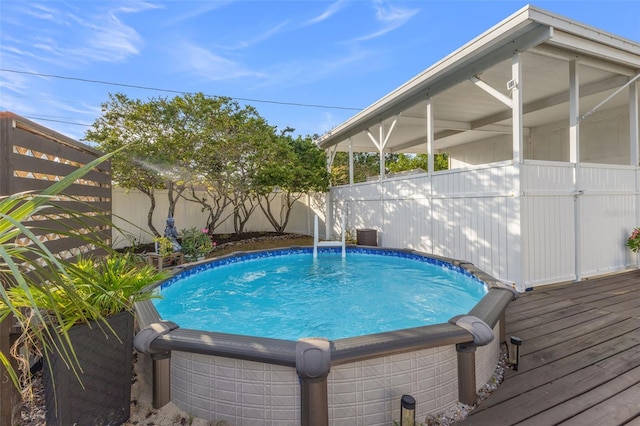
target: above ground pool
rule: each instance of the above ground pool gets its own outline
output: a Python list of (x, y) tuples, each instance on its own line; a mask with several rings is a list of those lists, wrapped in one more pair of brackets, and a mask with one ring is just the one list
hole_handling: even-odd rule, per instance
[(153, 300), (161, 318), (173, 321), (186, 328), (254, 336), (294, 340), (311, 336), (320, 336), (333, 340), (445, 322), (456, 315), (466, 313), (486, 294), (487, 289), (484, 283), (447, 263), (416, 255), (399, 252), (362, 249), (357, 252), (350, 252), (347, 260), (334, 252), (323, 253), (315, 259), (306, 250), (273, 252), (249, 255), (236, 262), (225, 261), (208, 263), (181, 274), (162, 285), (159, 292), (163, 298)]
[(500, 343), (504, 341), (503, 312), (514, 296), (512, 290), (469, 263), (432, 256), (410, 250), (348, 246), (343, 260), (340, 248), (320, 248), (316, 259), (310, 247), (233, 254), (204, 262), (181, 266), (173, 277), (155, 287), (163, 298), (136, 304), (137, 317), (141, 330), (135, 338), (136, 350), (153, 356), (154, 407), (171, 401), (188, 414), (214, 422), (224, 421), (231, 425), (299, 426), (345, 426), (349, 425), (388, 426), (399, 420), (401, 396), (410, 394), (415, 400), (416, 420), (449, 409), (457, 403), (474, 404), (477, 390), (490, 380), (498, 362)]

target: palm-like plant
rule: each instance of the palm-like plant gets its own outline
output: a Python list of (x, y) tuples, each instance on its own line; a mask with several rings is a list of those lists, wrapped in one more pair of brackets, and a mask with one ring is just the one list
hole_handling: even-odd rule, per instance
[[(43, 286), (32, 282), (27, 283), (28, 292), (21, 286), (14, 286), (5, 291), (14, 306), (20, 311), (36, 310), (45, 316), (46, 325), (53, 326), (57, 332), (69, 330), (73, 325), (89, 321), (98, 321), (126, 310), (132, 311), (133, 303), (155, 297), (146, 287), (168, 276), (149, 265), (141, 265), (133, 254), (113, 254), (101, 259), (81, 259), (65, 266), (66, 274), (60, 277), (62, 281)], [(0, 302), (0, 313), (10, 312), (8, 306)], [(39, 324), (33, 324), (28, 329), (32, 334), (35, 328), (39, 328)], [(74, 303), (77, 297), (83, 303)]]

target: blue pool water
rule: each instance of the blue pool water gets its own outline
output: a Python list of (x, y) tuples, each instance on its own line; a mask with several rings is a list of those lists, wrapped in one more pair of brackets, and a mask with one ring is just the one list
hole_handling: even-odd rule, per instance
[(331, 340), (447, 322), (453, 316), (467, 313), (488, 291), (482, 282), (450, 265), (419, 256), (390, 252), (348, 253), (345, 261), (339, 253), (322, 253), (314, 260), (309, 250), (285, 254), (203, 265), (194, 272), (188, 271), (163, 284), (159, 290), (163, 298), (154, 300), (154, 304), (163, 319), (172, 321), (185, 328), (245, 335), (294, 340), (304, 337), (325, 337)]

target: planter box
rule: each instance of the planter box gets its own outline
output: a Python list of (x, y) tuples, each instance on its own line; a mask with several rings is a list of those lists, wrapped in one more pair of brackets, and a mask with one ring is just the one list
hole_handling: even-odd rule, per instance
[(79, 383), (72, 370), (68, 369), (63, 360), (56, 354), (51, 354), (50, 365), (45, 364), (43, 370), (45, 389), (46, 425), (122, 425), (130, 416), (132, 365), (133, 316), (128, 311), (108, 318), (108, 322), (119, 337), (121, 342), (102, 324), (102, 329), (95, 323), (90, 327), (84, 324), (72, 327), (69, 333), (73, 347), (83, 371), (80, 375), (83, 384)]

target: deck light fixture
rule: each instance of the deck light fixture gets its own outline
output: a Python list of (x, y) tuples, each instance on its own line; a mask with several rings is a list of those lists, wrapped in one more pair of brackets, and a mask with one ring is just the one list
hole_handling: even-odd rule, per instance
[(520, 347), (523, 341), (519, 337), (511, 336), (508, 350), (509, 358), (509, 362), (513, 367), (514, 371), (518, 371), (518, 367), (520, 356)]
[(415, 426), (415, 400), (412, 396), (408, 395), (402, 395), (401, 400), (401, 409), (400, 426)]

